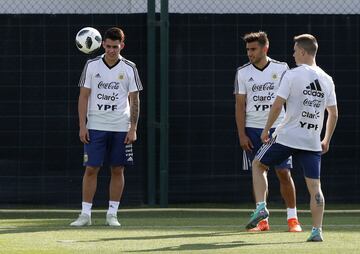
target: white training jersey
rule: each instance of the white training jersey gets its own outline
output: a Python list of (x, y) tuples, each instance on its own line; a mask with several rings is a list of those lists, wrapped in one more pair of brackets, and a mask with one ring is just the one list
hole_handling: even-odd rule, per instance
[(87, 122), (87, 128), (90, 129), (108, 131), (127, 132), (130, 127), (130, 109), (128, 96), (130, 92), (133, 92), (142, 90), (142, 86), (137, 69), (134, 63), (120, 56), (119, 60), (114, 66), (110, 67), (105, 63), (104, 54), (93, 59), (88, 60), (85, 66), (79, 82), (79, 87), (85, 87), (91, 89), (91, 91), (88, 103)]
[(276, 142), (293, 148), (312, 151), (322, 151), (320, 136), (322, 130), (324, 118), (324, 112), (326, 108), (337, 104), (334, 84), (332, 78), (319, 67), (314, 67), (304, 64), (286, 72), (282, 78), (277, 95), (286, 100), (286, 113), (285, 117), (275, 131), (276, 138)]
[[(277, 91), (279, 87), (279, 82), (282, 75), (285, 71), (289, 69), (288, 65), (284, 62), (281, 62), (268, 58), (268, 64), (263, 69), (259, 69), (251, 63), (248, 63), (238, 68), (236, 74), (234, 88), (234, 94), (241, 94), (246, 95), (246, 106), (245, 127), (264, 128), (266, 124), (269, 111), (275, 99)], [(272, 127), (276, 127), (282, 119), (284, 115), (284, 111), (283, 109), (278, 119)]]

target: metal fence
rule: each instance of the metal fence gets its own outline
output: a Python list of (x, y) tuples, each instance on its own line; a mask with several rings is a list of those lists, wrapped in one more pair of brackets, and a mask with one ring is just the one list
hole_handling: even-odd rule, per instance
[[(360, 14), (360, 3), (356, 0), (345, 0), (341, 1), (333, 0), (289, 0), (285, 1), (281, 0), (190, 0), (169, 0), (169, 13), (211, 13), (232, 14), (236, 13), (253, 14), (262, 14), (266, 13), (271, 14)], [(29, 0), (25, 1), (21, 0), (3, 0), (0, 4), (0, 13), (15, 14), (35, 13), (40, 14), (98, 14), (102, 13), (107, 14), (114, 14), (147, 13), (147, 0), (89, 0), (85, 1), (77, 0)], [(160, 0), (156, 0), (156, 11), (160, 13)]]

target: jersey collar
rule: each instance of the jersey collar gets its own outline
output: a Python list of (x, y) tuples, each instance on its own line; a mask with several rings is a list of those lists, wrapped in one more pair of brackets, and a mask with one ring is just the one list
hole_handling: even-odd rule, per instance
[(268, 56), (267, 59), (267, 63), (263, 68), (259, 68), (253, 64), (252, 64), (254, 68), (260, 71), (264, 71), (269, 65), (271, 61), (271, 60)]
[(112, 66), (110, 66), (106, 63), (105, 58), (105, 53), (102, 57), (102, 60), (105, 65), (110, 69), (114, 68), (115, 66), (119, 64), (119, 63), (122, 59), (123, 58), (120, 54), (119, 57), (119, 58), (116, 63)]

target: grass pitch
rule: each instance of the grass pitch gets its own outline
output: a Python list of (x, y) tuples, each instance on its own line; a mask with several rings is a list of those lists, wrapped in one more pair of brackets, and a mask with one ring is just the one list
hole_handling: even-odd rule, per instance
[(325, 241), (321, 243), (307, 243), (306, 238), (310, 235), (311, 219), (309, 211), (299, 211), (299, 218), (303, 225), (304, 232), (298, 233), (287, 233), (286, 216), (284, 210), (270, 210), (270, 221), (271, 231), (260, 233), (249, 233), (244, 231), (244, 226), (249, 218), (250, 211), (239, 209), (206, 209), (174, 208), (172, 209), (124, 209), (119, 211), (119, 219), (122, 224), (122, 228), (112, 228), (104, 226), (106, 210), (93, 212), (93, 226), (82, 228), (74, 228), (67, 225), (78, 216), (78, 211), (70, 210), (8, 210), (0, 209), (0, 253), (8, 254), (13, 253), (31, 254), (54, 253), (64, 254), (69, 253), (165, 253), (257, 253), (275, 254), (284, 253), (322, 253), (327, 254), (342, 253), (360, 253), (360, 210), (329, 211), (325, 214), (323, 231)]

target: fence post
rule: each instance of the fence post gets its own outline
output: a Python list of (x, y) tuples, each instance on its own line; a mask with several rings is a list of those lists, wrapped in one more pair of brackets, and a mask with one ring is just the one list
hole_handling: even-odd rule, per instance
[(169, 31), (168, 8), (168, 0), (161, 0), (160, 29), (160, 72), (160, 128), (160, 207), (168, 207), (168, 165), (169, 167), (168, 158), (168, 130), (169, 126), (168, 121), (168, 70), (169, 48)]
[(155, 205), (156, 201), (156, 157), (155, 159), (156, 141), (155, 139), (156, 135), (156, 106), (155, 83), (156, 67), (155, 69), (156, 61), (155, 47), (156, 41), (155, 35), (156, 33), (155, 6), (155, 0), (148, 0), (147, 25), (147, 158), (147, 168), (148, 166), (147, 175), (147, 195), (148, 205)]

